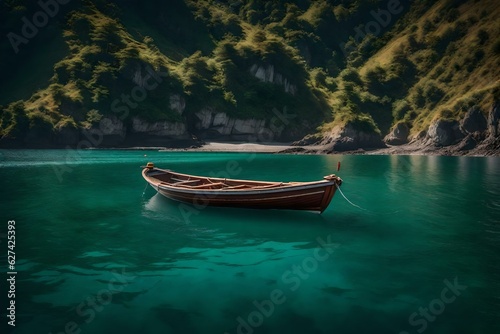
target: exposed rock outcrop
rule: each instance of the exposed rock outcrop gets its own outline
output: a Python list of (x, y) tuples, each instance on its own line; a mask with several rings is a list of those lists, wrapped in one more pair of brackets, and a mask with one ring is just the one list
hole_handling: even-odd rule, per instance
[(392, 147), (383, 153), (390, 154), (406, 154), (418, 152), (425, 154), (456, 155), (499, 155), (500, 151), (500, 116), (499, 103), (495, 102), (491, 108), (487, 119), (480, 109), (476, 107), (471, 108), (464, 116), (461, 120), (438, 120), (430, 125), (427, 131), (421, 131), (418, 135), (414, 136), (409, 144), (398, 147)]
[(205, 108), (196, 114), (198, 121), (194, 124), (200, 138), (207, 139), (213, 139), (244, 140), (248, 140), (251, 138), (258, 139), (262, 141), (266, 141), (266, 139), (274, 139), (282, 133), (274, 132), (266, 128), (266, 121), (259, 119), (238, 119), (230, 118), (226, 113), (218, 112), (212, 108)]
[(175, 111), (181, 114), (184, 112), (186, 105), (184, 98), (177, 94), (172, 94), (169, 99), (170, 105), (170, 109)]
[(102, 118), (99, 123), (95, 125), (90, 129), (83, 129), (80, 138), (84, 138), (88, 141), (90, 146), (96, 147), (103, 146), (117, 146), (121, 144), (124, 140), (127, 133), (127, 129), (122, 120), (121, 120), (114, 116), (108, 116)]
[(236, 119), (235, 121), (234, 119), (234, 124), (232, 132), (232, 134), (259, 134), (262, 129), (264, 129), (265, 125), (265, 120), (251, 119)]
[(123, 121), (114, 116), (105, 117), (97, 124), (90, 129), (81, 131), (80, 140), (77, 144), (77, 147), (83, 139), (89, 142), (86, 146), (101, 147), (120, 147), (124, 146), (149, 145), (173, 147), (193, 145), (193, 141), (187, 131), (184, 123), (178, 122), (159, 121), (151, 123), (137, 117), (132, 118), (131, 128), (127, 128)]
[(141, 119), (135, 116), (132, 120), (132, 132), (144, 134), (154, 136), (160, 136), (179, 139), (185, 139), (189, 137), (187, 133), (185, 124), (180, 122), (174, 122), (162, 121), (150, 123)]
[(276, 72), (273, 65), (269, 65), (265, 66), (261, 65), (253, 64), (250, 69), (250, 73), (263, 82), (269, 82), (278, 85), (282, 86), (285, 92), (294, 95), (297, 93), (297, 87), (289, 81), (289, 79), (285, 77), (280, 73)]
[(496, 137), (500, 136), (500, 102), (495, 102), (497, 103), (494, 103), (489, 113), (487, 124), (487, 128), (489, 137)]
[(457, 150), (460, 151), (468, 151), (473, 149), (477, 146), (477, 142), (473, 135), (472, 134), (468, 134), (458, 145)]
[(395, 125), (391, 131), (384, 139), (385, 143), (389, 144), (390, 145), (400, 145), (404, 144), (408, 142), (409, 130), (409, 129), (406, 123), (402, 122), (400, 122)]
[(197, 121), (194, 127), (199, 130), (205, 130), (215, 126), (214, 123), (214, 118), (217, 116), (218, 121), (216, 126), (223, 125), (229, 119), (225, 113), (217, 113), (213, 108), (207, 107), (196, 113)]
[(368, 149), (385, 147), (385, 145), (380, 134), (373, 132), (368, 132), (357, 129), (350, 124), (348, 124), (342, 127), (336, 127), (327, 135), (321, 145), (330, 145), (332, 151), (350, 151), (360, 149)]
[(309, 134), (307, 135), (301, 139), (292, 143), (293, 146), (306, 146), (311, 145), (320, 144), (321, 140), (323, 139), (320, 135), (316, 134)]
[(442, 119), (435, 122), (430, 125), (428, 130), (427, 135), (431, 143), (439, 147), (444, 146), (448, 146), (456, 143), (464, 138), (464, 134), (460, 131), (460, 123), (455, 120), (444, 120)]
[(93, 130), (97, 130), (101, 131), (102, 135), (107, 136), (117, 136), (124, 137), (127, 131), (123, 121), (114, 116), (108, 116), (110, 117), (105, 117), (101, 119), (97, 127), (93, 127)]
[(460, 123), (462, 128), (466, 133), (483, 132), (487, 127), (487, 122), (486, 118), (478, 107), (474, 107), (467, 112), (464, 117)]

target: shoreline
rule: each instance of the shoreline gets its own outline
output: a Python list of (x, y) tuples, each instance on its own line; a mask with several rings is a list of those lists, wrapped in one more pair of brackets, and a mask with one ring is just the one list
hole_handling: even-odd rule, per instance
[(423, 145), (419, 143), (412, 143), (395, 146), (389, 146), (381, 148), (367, 149), (360, 149), (348, 151), (331, 151), (331, 145), (321, 145), (295, 146), (290, 143), (273, 142), (265, 143), (231, 142), (215, 141), (213, 142), (208, 142), (196, 147), (192, 146), (183, 148), (155, 147), (140, 146), (132, 147), (108, 148), (94, 148), (92, 149), (129, 150), (157, 150), (161, 152), (202, 152), (225, 153), (258, 153), (281, 154), (312, 155), (328, 155), (332, 154), (343, 155), (410, 155), (433, 156), (464, 156), (477, 157), (500, 156), (500, 149), (480, 146), (471, 150), (462, 150), (457, 146), (437, 147), (429, 145)]
[[(478, 146), (470, 150), (464, 150), (458, 144), (444, 147), (437, 147), (432, 145), (416, 142), (395, 146), (388, 145), (382, 148), (364, 149), (360, 148), (355, 150), (343, 151), (332, 151), (332, 144), (320, 145), (306, 145), (298, 146), (291, 143), (274, 142), (254, 143), (235, 141), (212, 141), (201, 144), (185, 147), (147, 146), (97, 147), (83, 148), (86, 150), (154, 150), (162, 152), (202, 152), (225, 153), (256, 153), (279, 154), (312, 155), (328, 155), (332, 154), (339, 155), (409, 155), (432, 156), (460, 156), (479, 157), (500, 156), (500, 143), (496, 142)], [(50, 149), (68, 149), (68, 147), (40, 147), (36, 148), (20, 147), (0, 148), (3, 150), (33, 149), (37, 150)], [(70, 148), (77, 150), (79, 148)]]

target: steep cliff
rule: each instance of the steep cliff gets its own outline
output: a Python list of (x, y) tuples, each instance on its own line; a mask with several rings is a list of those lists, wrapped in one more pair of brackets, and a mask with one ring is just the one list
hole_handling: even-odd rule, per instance
[(500, 41), (499, 6), (489, 0), (389, 1), (264, 1), (182, 0), (142, 2), (137, 0), (48, 2), (12, 0), (0, 3), (0, 32), (7, 37), (0, 41), (2, 56), (0, 86), (0, 145), (4, 147), (42, 147), (81, 146), (90, 131), (102, 140), (88, 141), (92, 146), (161, 145), (170, 146), (191, 145), (202, 139), (292, 141), (308, 135), (341, 150), (416, 143), (437, 148), (458, 145), (464, 150), (495, 142), (499, 135), (493, 105), (500, 100)]

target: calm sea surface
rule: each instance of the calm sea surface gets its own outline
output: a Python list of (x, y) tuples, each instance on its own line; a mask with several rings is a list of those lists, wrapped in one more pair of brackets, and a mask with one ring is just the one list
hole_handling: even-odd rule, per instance
[[(400, 334), (429, 333), (498, 333), (500, 316), (500, 158), (397, 156), (321, 156), (104, 150), (70, 151), (1, 150), (0, 154), (1, 224), (0, 236), (1, 262), (1, 327), (16, 333), (388, 333)], [(342, 161), (343, 192), (351, 201), (365, 210), (352, 206), (337, 192), (328, 209), (321, 215), (305, 212), (207, 208), (180, 204), (161, 197), (142, 179), (139, 166), (150, 161), (161, 167), (192, 174), (283, 181), (311, 181), (336, 172), (337, 161)], [(15, 298), (8, 298), (7, 227), (9, 220), (15, 220)], [(15, 299), (15, 327), (7, 325), (9, 311), (5, 308)]]

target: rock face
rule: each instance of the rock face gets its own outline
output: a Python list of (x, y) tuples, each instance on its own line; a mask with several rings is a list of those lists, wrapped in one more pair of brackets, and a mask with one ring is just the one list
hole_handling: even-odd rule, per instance
[(101, 146), (113, 146), (120, 145), (125, 138), (127, 132), (126, 128), (124, 124), (121, 120), (114, 116), (108, 116), (101, 119), (99, 123), (88, 130), (83, 130), (79, 138), (84, 138), (89, 141), (91, 145), (96, 147)]
[[(83, 130), (80, 136), (80, 141), (85, 140), (95, 147), (113, 147), (143, 145), (172, 146), (190, 144), (191, 139), (187, 131), (184, 123), (162, 121), (150, 123), (137, 117), (132, 118), (132, 123), (129, 129), (121, 120), (114, 116), (109, 117), (105, 117), (96, 125), (88, 130)], [(184, 143), (176, 143), (175, 141), (182, 142)]]
[(132, 120), (132, 132), (137, 133), (154, 136), (161, 136), (176, 139), (186, 139), (189, 137), (187, 133), (185, 123), (175, 122), (162, 121), (151, 123), (147, 122), (135, 116)]
[(249, 140), (249, 138), (253, 138), (265, 141), (280, 135), (282, 132), (271, 132), (271, 130), (266, 128), (266, 121), (259, 119), (238, 119), (230, 118), (226, 113), (218, 112), (214, 109), (210, 108), (203, 108), (200, 112), (196, 113), (197, 121), (194, 128), (199, 132), (198, 134), (201, 138), (208, 139), (213, 139), (217, 138), (221, 139), (240, 140)]
[(398, 123), (384, 139), (385, 143), (389, 144), (390, 145), (400, 145), (404, 144), (408, 142), (409, 130), (408, 126), (404, 123), (400, 122), (402, 123)]
[(335, 127), (322, 143), (323, 144), (332, 144), (332, 151), (348, 151), (362, 149), (380, 148), (386, 146), (382, 140), (381, 135), (373, 132), (367, 132), (356, 129), (350, 124), (348, 124), (343, 127)]
[(275, 72), (273, 65), (269, 65), (265, 66), (261, 65), (253, 64), (250, 69), (250, 73), (263, 82), (269, 82), (278, 85), (282, 86), (285, 92), (290, 94), (295, 95), (297, 91), (297, 87), (293, 84), (285, 77), (282, 74)]
[(488, 119), (487, 122), (487, 128), (489, 136), (490, 137), (496, 137), (500, 136), (500, 103), (496, 102), (492, 107), (489, 113)]
[[(109, 116), (111, 117), (105, 117), (101, 119), (98, 126), (98, 130), (100, 130), (104, 136), (117, 136), (124, 137), (126, 134), (126, 128), (121, 120), (114, 116)], [(94, 130), (96, 129), (94, 126)]]
[(172, 95), (171, 95), (169, 99), (170, 105), (170, 109), (175, 111), (181, 114), (184, 112), (186, 105), (184, 98), (183, 99), (180, 95), (174, 94)]
[(316, 134), (309, 134), (307, 135), (301, 139), (292, 143), (293, 146), (305, 146), (317, 144), (321, 144), (320, 143), (322, 139), (321, 136), (320, 136)]
[(461, 131), (459, 122), (454, 120), (442, 120), (442, 119), (430, 125), (428, 131), (427, 135), (433, 145), (438, 146), (448, 146), (456, 143), (465, 137)]
[(464, 117), (461, 122), (461, 126), (463, 130), (468, 133), (481, 132), (487, 129), (487, 121), (485, 117), (479, 108), (471, 108)]
[(466, 138), (459, 143), (457, 149), (460, 151), (466, 151), (474, 149), (477, 145), (477, 141), (476, 140), (473, 136), (472, 134), (468, 134)]
[(469, 154), (480, 155), (497, 155), (500, 150), (500, 105), (498, 101), (492, 105), (487, 119), (478, 107), (474, 107), (467, 111), (467, 112), (461, 120), (448, 120), (442, 119), (436, 121), (430, 125), (427, 131), (421, 131), (416, 137), (415, 135), (409, 145), (419, 148), (424, 149), (424, 153), (433, 151), (448, 155), (450, 154), (465, 155)]

